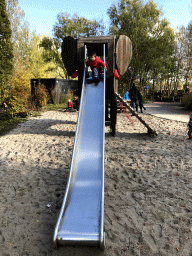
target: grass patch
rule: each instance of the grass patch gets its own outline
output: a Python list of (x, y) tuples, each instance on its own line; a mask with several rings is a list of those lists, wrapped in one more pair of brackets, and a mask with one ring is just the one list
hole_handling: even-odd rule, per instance
[(67, 103), (62, 103), (64, 104), (49, 104), (45, 107), (44, 111), (48, 111), (55, 110), (64, 109), (68, 108), (68, 107)]
[(1, 136), (7, 133), (16, 127), (18, 124), (27, 120), (27, 118), (15, 117), (11, 117), (7, 116), (7, 117), (2, 119), (1, 121), (0, 119), (0, 136)]
[(43, 110), (33, 111), (28, 112), (28, 116), (24, 118), (15, 116), (12, 117), (11, 115), (1, 115), (0, 118), (0, 136), (2, 136), (6, 134), (13, 129), (17, 127), (18, 124), (23, 122), (27, 121), (29, 117), (34, 117), (41, 116), (41, 113), (44, 112), (53, 110), (66, 109), (67, 107), (67, 103), (62, 103), (64, 104), (48, 104)]

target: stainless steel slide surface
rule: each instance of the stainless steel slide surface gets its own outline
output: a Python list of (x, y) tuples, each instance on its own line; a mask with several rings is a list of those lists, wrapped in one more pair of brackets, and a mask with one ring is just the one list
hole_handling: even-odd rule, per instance
[(103, 225), (104, 217), (104, 151), (105, 117), (105, 75), (104, 77), (104, 81), (99, 82), (97, 86), (85, 83), (85, 73), (84, 75), (84, 79), (79, 113), (76, 132), (69, 178), (63, 203), (54, 234), (54, 244), (57, 248), (57, 243), (62, 244), (84, 244), (99, 245), (104, 250), (104, 223)]

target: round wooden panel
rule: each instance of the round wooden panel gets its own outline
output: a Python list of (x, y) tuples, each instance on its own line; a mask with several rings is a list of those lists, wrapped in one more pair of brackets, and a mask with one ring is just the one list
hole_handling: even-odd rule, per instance
[(76, 71), (77, 65), (77, 44), (76, 40), (72, 37), (68, 36), (63, 39), (63, 42), (61, 48), (62, 49), (61, 54), (63, 62), (69, 76), (73, 76), (71, 75)]
[(117, 42), (116, 49), (116, 62), (118, 70), (120, 74), (120, 75), (124, 75), (124, 74), (126, 71), (131, 60), (132, 54), (132, 44), (130, 40), (127, 36), (121, 34)]

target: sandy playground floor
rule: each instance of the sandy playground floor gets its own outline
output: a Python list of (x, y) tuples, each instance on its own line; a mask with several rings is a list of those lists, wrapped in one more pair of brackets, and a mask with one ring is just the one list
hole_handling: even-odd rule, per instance
[(98, 248), (86, 247), (62, 247), (54, 251), (52, 241), (55, 226), (63, 199), (68, 178), (77, 121), (77, 113), (69, 113), (61, 111), (44, 112), (41, 117), (31, 118), (6, 135), (0, 137), (0, 256), (64, 256), (99, 256), (104, 255), (108, 256), (119, 255), (155, 256), (159, 255), (170, 256), (180, 255), (185, 256), (192, 256), (192, 160), (191, 156), (192, 150), (192, 140), (187, 140), (187, 123), (167, 120), (147, 115), (143, 115), (144, 120), (152, 126), (159, 135), (153, 138), (147, 134), (147, 129), (133, 116), (134, 127), (124, 114), (118, 114), (117, 121), (117, 133), (114, 139), (109, 133), (109, 127), (106, 127), (105, 146), (105, 222), (106, 245), (105, 251), (101, 252)]

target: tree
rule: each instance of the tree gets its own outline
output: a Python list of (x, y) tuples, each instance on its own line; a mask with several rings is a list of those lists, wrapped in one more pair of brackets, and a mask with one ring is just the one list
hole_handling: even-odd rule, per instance
[(180, 72), (180, 76), (187, 84), (192, 74), (192, 22), (190, 22), (186, 28), (183, 26), (179, 28), (176, 34), (177, 48), (176, 53), (178, 60), (178, 67)]
[(173, 29), (169, 26), (169, 22), (165, 19), (161, 20), (160, 19), (162, 12), (153, 1), (150, 1), (145, 4), (139, 0), (124, 0), (116, 6), (114, 5), (108, 9), (108, 13), (111, 21), (110, 33), (118, 36), (122, 34), (127, 35), (131, 39), (132, 43), (133, 50), (132, 55), (132, 59), (127, 71), (122, 79), (124, 83), (126, 82), (130, 86), (134, 79), (139, 79), (144, 83), (150, 79), (157, 79), (162, 72), (165, 67), (165, 64), (169, 62), (169, 60), (173, 53), (174, 49), (174, 33)]
[(192, 74), (192, 20), (188, 25), (186, 31), (186, 73), (185, 77), (187, 83), (188, 81), (188, 79), (191, 78)]
[(66, 13), (61, 13), (57, 15), (57, 19), (56, 23), (53, 28), (54, 37), (58, 42), (62, 42), (63, 37), (70, 36), (71, 36), (77, 39), (78, 37), (87, 36), (87, 37), (92, 36), (99, 35), (103, 35), (104, 33), (105, 26), (103, 24), (102, 20), (98, 21), (94, 20), (89, 20), (83, 17), (80, 17), (75, 14), (71, 18), (70, 14)]
[(30, 55), (30, 52), (29, 43), (31, 39), (30, 27), (28, 22), (25, 19), (25, 14), (24, 12), (19, 5), (19, 1), (17, 0), (6, 0), (7, 9), (10, 21), (11, 21), (12, 39), (13, 44), (14, 48), (14, 55), (19, 56), (17, 55), (22, 56), (23, 60), (28, 60)]
[(45, 63), (49, 64), (49, 66), (47, 70), (45, 71), (49, 72), (53, 72), (58, 75), (56, 76), (64, 79), (68, 79), (68, 76), (63, 63), (61, 56), (60, 43), (53, 38), (49, 37), (44, 37), (41, 42), (40, 41), (39, 47), (42, 47), (43, 51), (42, 53), (43, 59)]
[(34, 31), (33, 33), (32, 31), (32, 35), (30, 43), (30, 58), (31, 74), (31, 78), (48, 78), (60, 76), (57, 73), (58, 67), (51, 61), (46, 62), (45, 60), (45, 56), (42, 55), (46, 53), (46, 51), (44, 51), (44, 48), (39, 46), (43, 39), (43, 36), (42, 36)]
[(14, 47), (14, 53), (16, 52), (25, 59), (30, 55), (29, 50), (29, 42), (31, 38), (30, 27), (29, 23), (25, 20), (25, 14), (24, 12), (19, 5), (19, 1), (17, 0), (6, 0), (7, 9), (10, 21), (11, 21), (12, 39), (12, 40)]
[(61, 46), (63, 38), (63, 37), (67, 36), (71, 36), (75, 38), (77, 38), (81, 36), (89, 36), (102, 35), (104, 32), (105, 27), (104, 26), (101, 20), (99, 22), (95, 20), (92, 21), (76, 15), (71, 16), (67, 13), (61, 13), (57, 15), (57, 21), (53, 28), (54, 37), (53, 38), (49, 37), (44, 37), (41, 43), (40, 42), (40, 47), (43, 47), (44, 50), (43, 55), (45, 62), (48, 63), (52, 62), (55, 66), (52, 70), (53, 71), (57, 72), (58, 76), (62, 78), (68, 79), (69, 78), (63, 63), (61, 56)]
[(7, 81), (12, 72), (13, 68), (13, 45), (11, 39), (11, 28), (10, 23), (6, 9), (6, 5), (5, 0), (1, 0), (0, 5), (0, 105), (2, 100), (3, 94), (3, 90), (6, 86)]
[(19, 1), (17, 0), (6, 0), (7, 11), (9, 16), (10, 21), (11, 21), (12, 39), (13, 43), (15, 44), (17, 42), (18, 38), (18, 33), (22, 26), (25, 22), (24, 17), (25, 19), (25, 14), (24, 12), (19, 5)]

